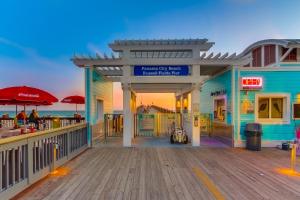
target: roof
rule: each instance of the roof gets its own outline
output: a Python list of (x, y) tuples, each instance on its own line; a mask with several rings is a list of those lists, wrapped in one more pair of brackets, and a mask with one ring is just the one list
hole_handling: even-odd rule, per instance
[(208, 42), (208, 39), (146, 39), (142, 40), (116, 40), (112, 43), (109, 44), (109, 46), (113, 51), (118, 52), (123, 51), (123, 49), (127, 49), (146, 50), (154, 50), (163, 48), (164, 49), (188, 49), (199, 48), (204, 51), (208, 51), (214, 44), (214, 42)]
[(116, 45), (120, 46), (129, 45), (193, 45), (198, 44), (196, 45), (207, 43), (208, 41), (208, 39), (200, 39), (196, 38), (198, 39), (156, 39), (134, 40), (116, 40), (112, 43), (109, 45)]
[(264, 40), (261, 40), (254, 43), (247, 47), (240, 55), (243, 56), (247, 54), (253, 49), (259, 46), (264, 45), (272, 45), (270, 44), (278, 45), (282, 46), (286, 48), (291, 47), (300, 47), (300, 39), (268, 39)]

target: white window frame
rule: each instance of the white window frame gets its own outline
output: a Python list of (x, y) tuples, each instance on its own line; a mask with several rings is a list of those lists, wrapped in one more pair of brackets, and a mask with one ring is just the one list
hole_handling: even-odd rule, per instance
[(227, 95), (219, 95), (221, 96), (217, 96), (213, 97), (213, 114), (214, 114), (215, 104), (215, 100), (217, 100), (224, 99), (225, 103), (224, 101), (225, 106), (224, 104), (225, 108), (225, 116), (224, 121), (219, 121), (221, 120), (214, 119), (214, 115), (213, 116), (213, 121), (225, 124), (227, 124), (227, 111), (228, 113), (227, 108)]
[[(263, 124), (290, 124), (290, 118), (291, 120), (290, 112), (291, 114), (290, 98), (290, 94), (286, 93), (258, 93), (260, 94), (255, 94), (255, 122)], [(258, 118), (259, 102), (259, 98), (282, 98), (287, 99), (283, 101), (283, 118), (281, 119), (271, 118), (271, 107), (269, 107), (269, 112), (270, 114), (268, 119), (264, 119)]]

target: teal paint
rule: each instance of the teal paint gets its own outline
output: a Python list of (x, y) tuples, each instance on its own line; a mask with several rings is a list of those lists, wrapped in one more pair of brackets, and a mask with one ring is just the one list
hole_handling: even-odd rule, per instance
[(281, 67), (300, 67), (300, 63), (287, 63), (285, 64), (280, 64)]
[(104, 119), (104, 114), (106, 113), (110, 114), (112, 113), (113, 99), (113, 93), (112, 82), (108, 81), (105, 80), (104, 76), (98, 73), (94, 70), (91, 74), (92, 78), (91, 85), (92, 83), (90, 98), (91, 96), (90, 105), (90, 121), (92, 125), (98, 123), (100, 113), (98, 113), (98, 106), (100, 106), (99, 102), (97, 101), (102, 101), (103, 111), (102, 115), (103, 114), (100, 118)]
[[(218, 91), (226, 90), (227, 106), (228, 107), (226, 108), (231, 107), (232, 93), (232, 89), (231, 84), (232, 74), (231, 70), (229, 70), (205, 82), (202, 86), (200, 96), (200, 107), (201, 113), (208, 113), (213, 115), (213, 101), (214, 97), (210, 95), (212, 94), (210, 93)], [(231, 112), (233, 111), (232, 107), (231, 110), (227, 112), (226, 119), (226, 123), (231, 125), (232, 121), (232, 116)]]
[[(261, 139), (270, 141), (275, 140), (293, 140), (294, 136), (295, 126), (300, 124), (299, 120), (293, 122), (292, 115), (292, 105), (296, 100), (296, 96), (300, 91), (300, 71), (241, 71), (240, 74), (241, 77), (246, 76), (258, 76), (262, 77), (264, 81), (262, 90), (256, 91), (250, 91), (249, 90), (247, 94), (241, 90), (240, 95), (240, 102), (246, 98), (251, 101), (255, 104), (255, 94), (262, 93), (266, 94), (269, 93), (286, 93), (290, 95), (290, 101), (291, 105), (289, 105), (291, 116), (290, 114), (291, 124), (262, 124), (263, 131), (263, 135)], [(245, 140), (244, 130), (246, 123), (255, 122), (255, 114), (254, 113), (250, 114), (241, 114), (240, 116), (241, 122), (240, 127), (240, 131), (241, 139)], [(236, 85), (240, 83), (236, 81)]]
[(240, 133), (239, 132), (238, 128), (239, 124), (239, 120), (238, 122), (239, 116), (239, 73), (238, 69), (235, 69), (234, 67), (234, 74), (235, 80), (234, 84), (235, 96), (235, 101), (234, 110), (235, 114), (234, 117), (235, 115), (234, 124), (234, 141), (237, 141)]
[(91, 146), (92, 139), (91, 132), (91, 111), (91, 91), (91, 72), (90, 74), (91, 69), (89, 68), (85, 68), (85, 92), (86, 96), (85, 111), (85, 116), (87, 124), (87, 133), (88, 145)]
[(93, 69), (93, 74), (92, 72), (93, 78), (93, 82), (101, 81), (105, 81), (104, 80), (103, 76), (102, 76), (95, 71)]

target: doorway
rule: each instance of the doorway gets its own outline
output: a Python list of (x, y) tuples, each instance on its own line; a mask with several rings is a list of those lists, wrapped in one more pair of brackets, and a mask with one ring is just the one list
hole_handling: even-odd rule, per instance
[(103, 122), (104, 120), (104, 105), (103, 100), (97, 99), (97, 105), (96, 103), (97, 111), (97, 120), (99, 123), (99, 121)]

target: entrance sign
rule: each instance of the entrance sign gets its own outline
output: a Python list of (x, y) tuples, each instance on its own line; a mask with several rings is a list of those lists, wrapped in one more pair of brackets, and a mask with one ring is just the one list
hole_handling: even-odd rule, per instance
[(263, 81), (262, 77), (242, 77), (241, 84), (241, 89), (246, 90), (255, 90), (262, 89), (263, 85)]
[(152, 114), (139, 114), (138, 117), (139, 123), (139, 127), (141, 131), (154, 131), (154, 115)]
[(157, 66), (147, 65), (136, 65), (138, 66), (134, 66), (134, 73), (133, 71), (134, 76), (188, 76), (189, 74), (189, 66), (187, 65), (161, 65)]

